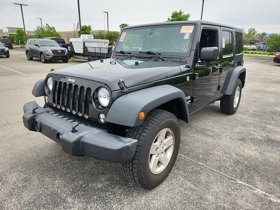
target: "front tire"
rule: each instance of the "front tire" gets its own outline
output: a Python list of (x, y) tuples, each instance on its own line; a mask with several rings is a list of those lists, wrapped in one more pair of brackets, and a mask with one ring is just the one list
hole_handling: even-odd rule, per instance
[(45, 57), (43, 53), (40, 54), (40, 59), (42, 63), (46, 63), (47, 62)]
[(28, 50), (26, 53), (27, 60), (33, 60), (33, 58)]
[(180, 144), (180, 128), (176, 117), (171, 113), (160, 109), (156, 109), (149, 114), (143, 124), (137, 127), (129, 129), (127, 135), (128, 137), (138, 139), (138, 144), (133, 159), (123, 164), (124, 172), (128, 179), (139, 185), (145, 189), (153, 189), (162, 183), (168, 176), (176, 160)]
[(68, 63), (68, 60), (70, 59), (66, 58), (62, 60), (64, 64), (65, 63)]
[(235, 86), (235, 90), (233, 94), (231, 95), (225, 95), (220, 101), (220, 108), (221, 112), (225, 113), (226, 114), (230, 115), (234, 114), (237, 110), (239, 106), (241, 98), (242, 92), (242, 83), (240, 79), (238, 79), (236, 84)]
[(7, 51), (6, 58), (9, 58), (10, 57), (10, 53), (8, 52)]

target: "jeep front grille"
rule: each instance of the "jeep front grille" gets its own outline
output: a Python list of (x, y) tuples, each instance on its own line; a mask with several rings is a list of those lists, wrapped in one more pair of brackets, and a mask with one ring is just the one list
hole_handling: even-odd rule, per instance
[(89, 107), (91, 103), (92, 99), (92, 93), (91, 88), (82, 86), (78, 86), (77, 84), (69, 84), (65, 82), (57, 81), (54, 82), (54, 83), (52, 99), (53, 103), (53, 106), (57, 108), (79, 116), (84, 116), (82, 117), (88, 118), (89, 116)]

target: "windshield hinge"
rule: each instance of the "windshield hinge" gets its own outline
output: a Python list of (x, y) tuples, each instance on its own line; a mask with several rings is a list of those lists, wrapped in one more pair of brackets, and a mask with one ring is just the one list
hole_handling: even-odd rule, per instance
[(119, 86), (122, 91), (127, 91), (127, 87), (123, 79), (120, 79), (118, 83)]

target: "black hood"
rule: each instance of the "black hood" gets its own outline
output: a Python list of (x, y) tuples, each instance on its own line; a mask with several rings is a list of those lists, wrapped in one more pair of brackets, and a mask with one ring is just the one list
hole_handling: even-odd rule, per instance
[(180, 74), (182, 72), (178, 66), (179, 63), (175, 63), (160, 61), (142, 61), (128, 60), (124, 61), (109, 59), (101, 61), (95, 61), (76, 65), (57, 70), (50, 74), (57, 74), (70, 77), (74, 77), (79, 78), (96, 81), (103, 83), (109, 86), (112, 91), (121, 89), (118, 84), (120, 80), (123, 80), (127, 88), (164, 79), (168, 77)]

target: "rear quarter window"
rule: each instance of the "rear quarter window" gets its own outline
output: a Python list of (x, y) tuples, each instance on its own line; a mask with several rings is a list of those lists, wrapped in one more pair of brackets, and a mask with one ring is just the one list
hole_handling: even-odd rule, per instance
[(241, 54), (243, 51), (243, 34), (239, 32), (236, 32), (235, 35), (236, 48), (235, 49), (235, 54)]

